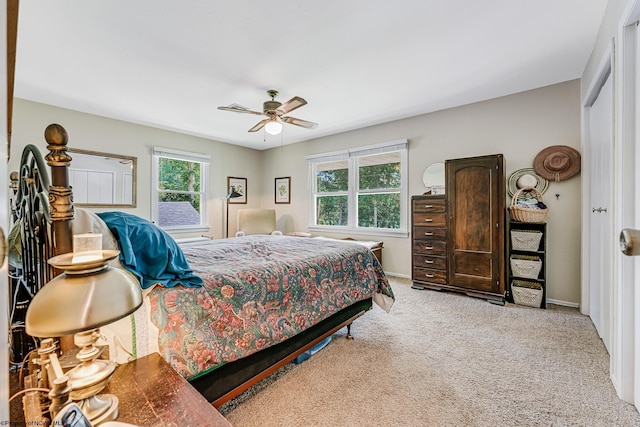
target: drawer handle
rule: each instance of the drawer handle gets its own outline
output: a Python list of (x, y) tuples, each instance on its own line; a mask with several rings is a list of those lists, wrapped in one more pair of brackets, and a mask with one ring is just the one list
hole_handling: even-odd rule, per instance
[(426, 274), (424, 275), (428, 278), (434, 278), (435, 276), (431, 274)]
[(433, 205), (426, 205), (423, 207), (429, 209), (433, 208)]
[(425, 219), (425, 222), (433, 222), (433, 219), (429, 218)]
[(431, 260), (425, 260), (425, 263), (428, 264), (432, 264), (435, 262)]
[(426, 246), (425, 249), (429, 250), (433, 250), (435, 248), (432, 246)]
[(433, 236), (433, 232), (425, 232), (424, 235), (427, 236)]

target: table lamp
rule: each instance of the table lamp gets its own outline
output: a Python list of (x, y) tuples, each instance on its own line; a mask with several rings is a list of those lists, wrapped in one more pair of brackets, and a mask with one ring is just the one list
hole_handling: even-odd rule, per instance
[(242, 197), (242, 194), (236, 191), (234, 187), (232, 185), (229, 192), (226, 197), (226, 229), (225, 238), (228, 238), (229, 222), (229, 201), (231, 198), (235, 198)]
[(100, 336), (99, 328), (125, 317), (142, 305), (142, 294), (138, 283), (128, 272), (109, 266), (109, 262), (118, 256), (119, 250), (104, 250), (97, 256), (77, 256), (83, 254), (71, 253), (59, 255), (48, 260), (49, 264), (65, 272), (50, 281), (36, 293), (28, 308), (25, 321), (26, 331), (29, 335), (36, 337), (58, 337), (75, 333), (74, 341), (81, 349), (76, 356), (81, 363), (64, 374), (68, 379), (68, 383), (71, 388), (70, 398), (77, 403), (93, 425), (117, 419), (118, 413), (118, 398), (113, 395), (98, 395), (104, 388), (110, 379), (116, 367), (115, 362), (95, 358), (100, 354), (94, 344)]

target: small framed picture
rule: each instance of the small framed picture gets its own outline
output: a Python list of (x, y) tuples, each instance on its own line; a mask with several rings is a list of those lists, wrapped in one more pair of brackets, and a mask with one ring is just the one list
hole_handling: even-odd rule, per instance
[(275, 204), (290, 204), (290, 189), (291, 177), (280, 177), (275, 179)]
[(231, 177), (227, 177), (227, 195), (228, 203), (233, 204), (247, 204), (247, 178)]

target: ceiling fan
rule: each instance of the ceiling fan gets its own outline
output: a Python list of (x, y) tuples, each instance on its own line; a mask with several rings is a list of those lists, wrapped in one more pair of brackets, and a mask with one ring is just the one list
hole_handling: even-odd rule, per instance
[(218, 107), (219, 110), (260, 115), (268, 117), (249, 129), (249, 132), (255, 132), (264, 127), (266, 132), (272, 135), (278, 134), (282, 129), (282, 122), (291, 124), (309, 129), (313, 129), (317, 127), (317, 123), (312, 122), (284, 115), (294, 110), (307, 104), (306, 100), (297, 96), (284, 103), (274, 100), (278, 93), (276, 90), (268, 90), (267, 92), (271, 99), (263, 102), (263, 112), (253, 111), (243, 106), (234, 103), (228, 106), (222, 106)]

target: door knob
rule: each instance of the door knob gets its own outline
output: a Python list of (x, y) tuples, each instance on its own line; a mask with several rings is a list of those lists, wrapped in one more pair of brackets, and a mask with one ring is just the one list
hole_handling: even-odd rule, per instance
[(622, 253), (628, 256), (635, 256), (640, 255), (640, 230), (634, 229), (623, 229), (620, 234), (620, 249)]

